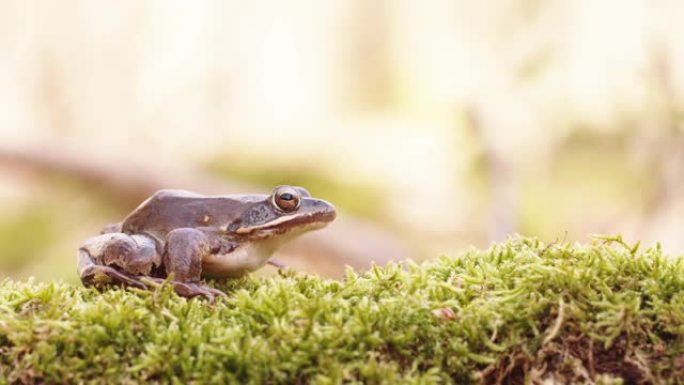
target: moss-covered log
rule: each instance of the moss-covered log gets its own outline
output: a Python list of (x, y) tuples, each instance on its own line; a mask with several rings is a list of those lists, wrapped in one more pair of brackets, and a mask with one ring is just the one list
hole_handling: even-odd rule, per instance
[(684, 268), (680, 259), (665, 257), (657, 247), (642, 251), (617, 237), (597, 239), (592, 245), (544, 244), (534, 239), (515, 238), (484, 251), (473, 250), (457, 257), (446, 257), (419, 265), (410, 264), (394, 265), (359, 274), (350, 271), (342, 282), (289, 272), (274, 278), (250, 278), (215, 284), (229, 293), (215, 304), (179, 298), (165, 285), (152, 292), (112, 290), (103, 293), (64, 284), (3, 281), (0, 287), (0, 382), (11, 383), (193, 383), (334, 383), (359, 381), (365, 383), (543, 383), (684, 383)]

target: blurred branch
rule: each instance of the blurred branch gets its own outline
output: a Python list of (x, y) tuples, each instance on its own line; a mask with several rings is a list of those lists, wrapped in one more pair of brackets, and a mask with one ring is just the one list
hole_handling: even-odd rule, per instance
[[(651, 162), (655, 171), (653, 183), (655, 187), (655, 192), (648, 216), (655, 217), (667, 210), (672, 203), (684, 195), (684, 131), (681, 126), (681, 115), (672, 78), (671, 60), (667, 52), (662, 49), (654, 49), (651, 58), (651, 73), (658, 103), (663, 110), (663, 118), (661, 130), (663, 134), (658, 136), (656, 145), (651, 147)], [(649, 132), (648, 128), (644, 131)]]
[[(137, 160), (129, 154), (115, 158), (104, 156), (93, 150), (83, 150), (83, 146), (51, 142), (21, 148), (17, 147), (0, 146), (0, 166), (23, 169), (41, 175), (63, 175), (90, 187), (96, 186), (100, 190), (118, 200), (133, 205), (141, 201), (158, 189), (167, 188), (188, 189), (208, 194), (248, 193), (261, 190), (252, 186), (241, 183), (218, 180), (185, 164), (153, 164), (149, 161)], [(327, 229), (311, 233), (293, 242), (280, 253), (278, 257), (294, 268), (331, 276), (341, 277), (347, 265), (357, 269), (367, 269), (372, 262), (382, 265), (393, 259), (397, 260), (407, 257), (407, 250), (395, 236), (370, 223), (342, 215)]]
[(682, 108), (677, 97), (677, 88), (672, 76), (672, 61), (666, 49), (656, 46), (651, 52), (650, 68), (647, 74), (652, 82), (655, 95), (653, 103), (656, 108), (656, 114), (641, 124), (641, 134), (636, 137), (635, 146), (640, 149), (651, 172), (650, 183), (653, 187), (653, 193), (642, 218), (637, 225), (637, 233), (641, 235), (645, 234), (676, 249), (684, 247), (684, 242), (679, 224), (684, 203), (684, 128), (682, 120)]
[(518, 224), (518, 214), (516, 198), (516, 192), (517, 188), (512, 167), (490, 138), (489, 133), (482, 118), (481, 113), (476, 107), (471, 106), (466, 112), (468, 125), (480, 144), (486, 160), (486, 172), (490, 188), (490, 206), (489, 242), (496, 242), (505, 241), (509, 235), (516, 232)]

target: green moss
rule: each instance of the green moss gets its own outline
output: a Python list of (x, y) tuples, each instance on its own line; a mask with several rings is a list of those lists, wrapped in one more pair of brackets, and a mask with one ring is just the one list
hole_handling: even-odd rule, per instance
[(680, 260), (667, 258), (655, 247), (641, 252), (616, 237), (597, 239), (593, 245), (543, 244), (534, 239), (515, 238), (484, 251), (472, 250), (459, 257), (446, 257), (422, 264), (393, 265), (360, 274), (350, 271), (342, 282), (289, 272), (275, 278), (248, 278), (215, 284), (230, 294), (214, 304), (180, 298), (164, 286), (152, 292), (112, 290), (103, 293), (64, 284), (4, 281), (0, 287), (0, 378), (7, 383), (156, 383), (306, 383), (329, 384), (345, 382), (380, 383), (521, 383), (550, 377), (559, 383), (682, 383), (684, 376), (684, 268)]

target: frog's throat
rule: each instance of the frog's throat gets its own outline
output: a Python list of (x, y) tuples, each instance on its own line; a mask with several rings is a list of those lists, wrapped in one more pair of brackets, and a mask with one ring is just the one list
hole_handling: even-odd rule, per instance
[(202, 274), (208, 276), (221, 278), (226, 277), (238, 277), (262, 267), (268, 260), (277, 247), (277, 245), (253, 243), (249, 242), (226, 254), (210, 254), (203, 257), (202, 262)]

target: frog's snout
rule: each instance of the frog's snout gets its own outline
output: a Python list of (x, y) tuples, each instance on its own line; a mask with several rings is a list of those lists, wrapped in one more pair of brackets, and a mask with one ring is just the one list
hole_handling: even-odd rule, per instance
[(317, 220), (325, 223), (332, 222), (336, 217), (336, 210), (335, 206), (325, 200), (315, 199), (312, 204), (312, 210), (313, 216), (315, 216)]

